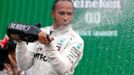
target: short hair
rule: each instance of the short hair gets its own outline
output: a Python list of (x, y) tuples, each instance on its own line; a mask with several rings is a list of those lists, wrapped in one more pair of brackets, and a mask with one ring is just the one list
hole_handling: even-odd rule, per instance
[(56, 4), (60, 1), (68, 1), (72, 3), (73, 6), (73, 1), (71, 0), (54, 0), (53, 7), (52, 5), (52, 10), (55, 10)]

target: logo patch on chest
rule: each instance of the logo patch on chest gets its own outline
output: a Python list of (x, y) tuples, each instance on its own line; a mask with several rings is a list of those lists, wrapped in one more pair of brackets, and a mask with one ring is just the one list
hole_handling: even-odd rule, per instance
[(40, 54), (41, 53), (36, 53), (35, 55), (34, 53), (34, 58), (36, 58), (40, 60), (42, 60), (46, 62), (47, 60), (47, 59), (46, 55)]

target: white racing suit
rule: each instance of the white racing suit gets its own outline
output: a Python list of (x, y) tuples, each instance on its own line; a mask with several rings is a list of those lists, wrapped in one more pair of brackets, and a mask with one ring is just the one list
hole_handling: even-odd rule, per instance
[(31, 67), (32, 67), (32, 75), (72, 75), (76, 66), (82, 57), (83, 53), (84, 42), (83, 41), (80, 36), (73, 31), (71, 27), (72, 26), (68, 26), (64, 28), (59, 28), (55, 30), (50, 26), (48, 27), (42, 28), (42, 31), (46, 32), (48, 34), (54, 38), (54, 39), (49, 45), (45, 45), (38, 42), (30, 43), (27, 46), (26, 42), (21, 42), (17, 43), (16, 51), (17, 61), (18, 65), (20, 69), (25, 71)]

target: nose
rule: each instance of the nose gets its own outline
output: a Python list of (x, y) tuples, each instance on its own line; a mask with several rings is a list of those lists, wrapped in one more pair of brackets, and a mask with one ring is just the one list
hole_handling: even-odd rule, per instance
[(69, 18), (67, 14), (65, 14), (64, 17), (64, 22), (66, 22)]

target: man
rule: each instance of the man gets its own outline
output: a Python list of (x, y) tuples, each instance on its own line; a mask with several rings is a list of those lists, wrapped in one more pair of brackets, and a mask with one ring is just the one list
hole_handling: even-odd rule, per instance
[[(80, 60), (83, 54), (84, 41), (83, 43), (83, 41), (78, 34), (75, 33), (71, 27), (70, 23), (71, 23), (73, 16), (73, 8), (74, 10), (73, 4), (71, 0), (55, 0), (52, 10), (52, 16), (54, 20), (54, 22), (52, 26), (41, 28), (42, 32), (40, 32), (38, 36), (39, 40), (39, 41), (33, 43), (29, 43), (28, 46), (25, 41), (18, 40), (16, 49), (17, 61), (18, 65), (21, 70), (26, 70), (32, 67), (32, 75), (72, 75), (76, 66)], [(49, 37), (46, 36), (49, 35)]]

